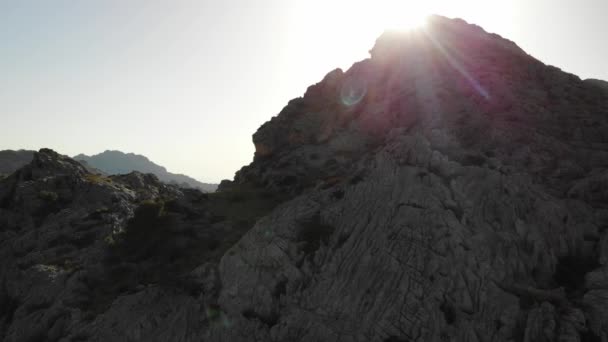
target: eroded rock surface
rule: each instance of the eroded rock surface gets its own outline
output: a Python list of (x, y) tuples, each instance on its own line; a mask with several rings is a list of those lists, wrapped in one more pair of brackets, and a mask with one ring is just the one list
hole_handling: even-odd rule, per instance
[(0, 339), (4, 341), (151, 340), (167, 341), (198, 340), (205, 329), (206, 317), (216, 315), (220, 283), (217, 264), (222, 254), (250, 228), (261, 213), (267, 212), (276, 203), (269, 195), (266, 203), (256, 198), (256, 202), (241, 193), (225, 192), (216, 196), (164, 184), (154, 175), (135, 172), (125, 175), (107, 176), (91, 173), (78, 162), (46, 148), (34, 154), (32, 162), (0, 182)]
[(259, 129), (252, 139), (257, 149), (253, 163), (240, 169), (233, 182), (223, 182), (215, 195), (164, 186), (152, 177), (139, 174), (95, 180), (78, 164), (48, 151), (39, 151), (31, 164), (0, 183), (1, 264), (0, 335), (7, 341), (48, 340), (189, 341), (608, 341), (608, 96), (599, 82), (589, 82), (540, 62), (509, 41), (460, 20), (432, 17), (426, 30), (400, 34), (388, 33), (378, 39), (369, 59), (355, 64), (348, 71), (334, 70)]

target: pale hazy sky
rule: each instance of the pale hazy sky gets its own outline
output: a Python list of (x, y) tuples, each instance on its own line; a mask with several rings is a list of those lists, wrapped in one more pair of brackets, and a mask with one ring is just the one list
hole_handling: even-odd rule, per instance
[(413, 13), (430, 11), (451, 17), (459, 17), (512, 40), (538, 59), (584, 78), (608, 79), (608, 0), (417, 1), (217, 0), (212, 1), (150, 0), (0, 0), (0, 149), (35, 149), (49, 147), (68, 155), (97, 153), (110, 149), (143, 154), (174, 172), (184, 173), (204, 181), (216, 182), (233, 176), (235, 171), (252, 160), (254, 151), (251, 136), (261, 124), (277, 114), (290, 99), (302, 95), (308, 86), (319, 81), (329, 71), (337, 67), (347, 68), (354, 62), (367, 57), (376, 37), (400, 15), (410, 21)]

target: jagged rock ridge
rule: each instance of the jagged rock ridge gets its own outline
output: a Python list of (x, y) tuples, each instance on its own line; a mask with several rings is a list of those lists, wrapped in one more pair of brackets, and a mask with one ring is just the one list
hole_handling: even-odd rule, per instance
[[(142, 339), (123, 329), (110, 329), (104, 324), (114, 324), (118, 320), (129, 325), (138, 323), (122, 311), (133, 309), (148, 313), (158, 322), (160, 312), (145, 307), (152, 297), (159, 311), (187, 314), (199, 306), (194, 298), (200, 295), (210, 305), (217, 301), (217, 275), (216, 265), (224, 251), (237, 241), (259, 216), (271, 209), (278, 202), (268, 195), (261, 201), (258, 194), (249, 199), (242, 193), (208, 194), (163, 183), (154, 175), (134, 172), (128, 174), (107, 176), (89, 172), (81, 163), (48, 149), (35, 153), (31, 163), (18, 170), (0, 182), (0, 339), (4, 341), (56, 341), (63, 338), (86, 340)], [(154, 333), (161, 340), (174, 340), (175, 331)], [(166, 326), (175, 318), (165, 313)]]
[[(369, 59), (355, 64), (348, 71), (334, 70), (255, 133), (256, 159), (237, 173), (234, 182), (223, 182), (217, 194), (207, 195), (143, 186), (148, 201), (138, 206), (128, 190), (113, 189), (108, 214), (118, 213), (115, 248), (91, 237), (89, 248), (75, 242), (52, 243), (43, 233), (61, 227), (67, 210), (86, 201), (59, 201), (64, 208), (33, 221), (28, 218), (40, 210), (38, 202), (26, 200), (55, 183), (73, 190), (55, 199), (88, 196), (75, 179), (91, 177), (68, 161), (43, 150), (31, 165), (0, 183), (2, 229), (0, 315), (4, 323), (0, 335), (7, 341), (43, 339), (182, 341), (596, 341), (608, 340), (608, 246), (608, 96), (602, 86), (541, 63), (509, 41), (460, 20), (432, 17), (426, 30), (398, 34), (389, 32), (378, 39)], [(112, 232), (107, 224), (70, 219), (69, 230)], [(269, 204), (244, 217), (239, 216), (265, 198)], [(50, 258), (69, 250), (75, 262)], [(117, 288), (99, 280), (110, 275)], [(88, 217), (90, 209), (82, 208), (80, 217)], [(210, 237), (218, 240), (201, 249)]]
[(178, 185), (189, 188), (196, 188), (208, 192), (212, 192), (216, 190), (217, 186), (216, 184), (203, 183), (183, 174), (175, 174), (167, 171), (165, 167), (156, 164), (151, 161), (145, 156), (132, 153), (125, 153), (118, 151), (113, 151), (107, 150), (102, 153), (91, 156), (80, 154), (73, 158), (79, 161), (83, 161), (95, 168), (112, 175), (121, 174), (126, 174), (135, 171), (146, 173), (151, 173), (157, 176), (162, 181), (169, 183)]

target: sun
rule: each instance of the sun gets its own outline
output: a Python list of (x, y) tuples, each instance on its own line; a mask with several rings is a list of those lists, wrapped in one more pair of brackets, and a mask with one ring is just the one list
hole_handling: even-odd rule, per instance
[(377, 7), (383, 10), (377, 12), (375, 19), (377, 21), (376, 26), (382, 26), (386, 30), (398, 30), (403, 31), (415, 29), (423, 27), (426, 23), (427, 18), (431, 13), (430, 6), (426, 5), (424, 1), (382, 0), (380, 6)]
[(308, 0), (300, 1), (286, 2), (285, 25), (282, 32), (287, 39), (282, 51), (293, 58), (304, 58), (306, 68), (297, 69), (298, 76), (311, 82), (324, 75), (328, 69), (338, 66), (343, 69), (349, 69), (355, 61), (362, 60), (369, 57), (369, 50), (385, 31), (412, 31), (418, 28), (424, 28), (428, 17), (433, 14), (449, 15), (454, 12), (452, 8), (469, 11), (472, 7), (463, 7), (462, 2), (450, 0)]

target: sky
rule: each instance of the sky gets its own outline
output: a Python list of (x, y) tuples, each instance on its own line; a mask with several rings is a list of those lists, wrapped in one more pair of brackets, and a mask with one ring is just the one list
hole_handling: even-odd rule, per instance
[(382, 31), (408, 25), (427, 13), (458, 17), (512, 40), (534, 57), (584, 78), (608, 79), (607, 0), (418, 1), (296, 0), (17, 0), (0, 0), (0, 149), (39, 149), (46, 146), (66, 155), (95, 154), (109, 149), (142, 154), (173, 172), (186, 174), (208, 183), (232, 178), (237, 170), (252, 161), (254, 151), (251, 136), (259, 126), (280, 112), (290, 99), (302, 96), (307, 87), (321, 80), (326, 73), (338, 67), (347, 69), (355, 62), (368, 57), (368, 52)]

